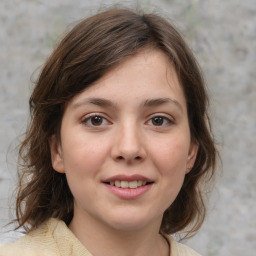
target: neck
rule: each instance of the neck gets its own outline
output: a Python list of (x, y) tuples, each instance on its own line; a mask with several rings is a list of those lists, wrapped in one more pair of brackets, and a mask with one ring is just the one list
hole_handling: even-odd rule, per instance
[(163, 236), (159, 234), (159, 229), (160, 225), (159, 221), (157, 221), (148, 227), (141, 228), (136, 230), (117, 230), (113, 228), (106, 226), (102, 225), (97, 221), (92, 219), (84, 218), (76, 218), (74, 217), (69, 227), (70, 229), (85, 247), (90, 251), (92, 255), (97, 256), (117, 256), (121, 255), (126, 256), (144, 256), (149, 255), (156, 256), (165, 256), (169, 255), (169, 246)]

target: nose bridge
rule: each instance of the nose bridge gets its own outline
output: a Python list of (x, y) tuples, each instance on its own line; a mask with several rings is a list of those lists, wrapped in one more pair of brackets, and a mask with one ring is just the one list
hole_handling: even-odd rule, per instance
[(115, 158), (122, 159), (129, 161), (135, 159), (143, 159), (145, 156), (145, 150), (143, 145), (142, 134), (140, 127), (135, 123), (137, 122), (130, 120), (128, 120), (124, 123), (120, 124), (116, 135), (115, 152)]

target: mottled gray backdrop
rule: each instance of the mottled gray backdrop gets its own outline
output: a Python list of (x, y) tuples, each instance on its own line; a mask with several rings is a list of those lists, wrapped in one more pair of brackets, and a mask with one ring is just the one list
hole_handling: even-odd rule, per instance
[[(212, 99), (211, 111), (216, 139), (218, 142), (223, 161), (223, 167), (217, 178), (217, 184), (212, 196), (207, 219), (200, 232), (191, 240), (186, 242), (205, 256), (252, 256), (256, 253), (256, 148), (255, 144), (256, 128), (256, 0), (169, 0), (145, 1), (122, 1), (126, 5), (132, 6), (138, 4), (146, 11), (154, 10), (163, 14), (173, 20), (183, 33), (197, 56), (204, 72)], [(3, 227), (14, 216), (13, 203), (14, 199), (13, 192), (16, 180), (16, 159), (15, 146), (19, 140), (18, 136), (25, 130), (28, 117), (28, 98), (38, 71), (52, 49), (55, 42), (64, 31), (69, 23), (73, 23), (83, 17), (96, 12), (100, 8), (121, 1), (51, 0), (0, 0), (0, 123), (1, 127), (0, 132), (0, 243), (14, 240), (19, 234), (12, 232), (5, 232), (12, 227)]]

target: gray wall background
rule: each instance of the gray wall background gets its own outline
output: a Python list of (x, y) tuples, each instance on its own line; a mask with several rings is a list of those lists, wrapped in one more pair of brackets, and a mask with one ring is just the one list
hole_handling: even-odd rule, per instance
[(38, 70), (52, 50), (54, 43), (65, 30), (68, 24), (95, 12), (101, 7), (108, 6), (113, 3), (122, 3), (126, 6), (140, 5), (145, 10), (154, 10), (161, 13), (173, 20), (183, 33), (198, 59), (204, 72), (212, 99), (211, 111), (216, 139), (220, 144), (219, 148), (223, 159), (223, 167), (219, 169), (216, 187), (212, 194), (207, 218), (200, 232), (193, 238), (186, 242), (203, 255), (213, 256), (217, 255), (230, 256), (255, 256), (256, 246), (256, 147), (255, 139), (256, 131), (256, 0), (190, 0), (127, 1), (39, 0), (0, 0), (0, 140), (0, 244), (14, 240), (21, 235), (16, 232), (5, 232), (13, 227), (4, 227), (14, 215), (14, 200), (13, 191), (17, 180), (16, 175), (16, 153), (13, 149), (17, 143), (19, 135), (25, 130), (28, 117), (28, 98), (33, 86), (32, 80), (36, 78)]

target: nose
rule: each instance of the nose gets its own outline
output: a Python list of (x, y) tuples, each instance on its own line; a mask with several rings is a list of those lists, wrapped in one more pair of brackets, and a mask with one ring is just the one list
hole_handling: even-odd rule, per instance
[(129, 164), (142, 162), (146, 157), (146, 152), (144, 144), (145, 142), (143, 138), (142, 134), (139, 128), (135, 125), (130, 124), (128, 125), (119, 127), (115, 134), (114, 143), (112, 149), (112, 158), (116, 161), (121, 161), (125, 162)]

